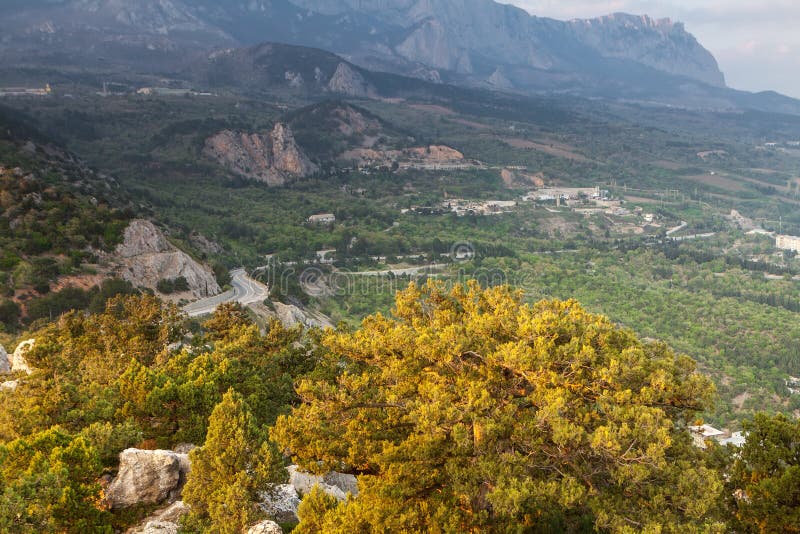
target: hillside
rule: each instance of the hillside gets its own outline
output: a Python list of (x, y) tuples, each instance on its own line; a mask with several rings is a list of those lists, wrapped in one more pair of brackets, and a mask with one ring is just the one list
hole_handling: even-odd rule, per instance
[[(163, 233), (149, 222), (132, 220), (135, 210), (128, 196), (114, 179), (92, 170), (79, 159), (39, 133), (27, 118), (4, 108), (0, 108), (0, 279), (0, 325), (4, 331), (13, 333), (24, 325), (55, 317), (70, 309), (102, 309), (106, 299), (118, 294), (129, 294), (144, 290), (156, 291), (159, 281), (181, 279), (188, 285), (183, 289), (195, 296), (206, 296), (220, 291), (213, 273), (167, 241)], [(144, 224), (148, 231), (141, 235)]]

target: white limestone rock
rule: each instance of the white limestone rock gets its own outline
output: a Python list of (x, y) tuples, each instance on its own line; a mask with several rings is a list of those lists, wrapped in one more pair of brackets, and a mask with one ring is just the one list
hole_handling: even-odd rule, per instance
[(165, 450), (143, 450), (131, 448), (120, 453), (120, 465), (118, 474), (109, 485), (107, 492), (108, 501), (113, 509), (123, 508), (140, 504), (158, 504), (178, 497), (188, 474), (189, 464), (188, 456)]

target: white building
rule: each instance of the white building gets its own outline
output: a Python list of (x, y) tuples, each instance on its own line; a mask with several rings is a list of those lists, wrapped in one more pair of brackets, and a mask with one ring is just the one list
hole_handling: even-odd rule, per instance
[(335, 215), (331, 213), (324, 213), (320, 214), (316, 214), (309, 217), (308, 220), (309, 223), (320, 224), (330, 224), (335, 222)]
[(800, 237), (785, 235), (776, 235), (776, 248), (784, 250), (788, 250), (798, 252), (800, 252)]
[(719, 441), (730, 436), (725, 432), (705, 424), (697, 426), (690, 426), (688, 427), (694, 441), (695, 446), (702, 449), (707, 449), (706, 440), (714, 440)]

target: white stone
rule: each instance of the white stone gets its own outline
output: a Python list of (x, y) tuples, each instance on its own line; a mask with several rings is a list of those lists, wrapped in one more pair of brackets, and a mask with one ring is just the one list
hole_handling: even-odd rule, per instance
[(189, 464), (188, 456), (165, 450), (143, 450), (130, 448), (120, 453), (120, 462), (119, 473), (110, 484), (107, 491), (107, 497), (112, 508), (121, 508), (141, 504), (158, 504), (173, 498), (177, 498), (185, 481)]
[(246, 534), (283, 534), (283, 530), (277, 523), (268, 520), (264, 520), (252, 526), (248, 529)]
[(10, 361), (11, 365), (11, 372), (23, 372), (27, 374), (31, 374), (31, 369), (26, 359), (26, 354), (31, 350), (32, 350), (35, 344), (35, 339), (30, 339), (20, 343), (14, 352)]

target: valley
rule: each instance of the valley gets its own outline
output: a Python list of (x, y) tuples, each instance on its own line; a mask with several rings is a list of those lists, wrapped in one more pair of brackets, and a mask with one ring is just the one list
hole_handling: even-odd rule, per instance
[(218, 3), (205, 0), (33, 1), (0, 6), (0, 376), (0, 531), (153, 534), (167, 532), (281, 533), (352, 532), (743, 532), (788, 532), (797, 514), (797, 454), (800, 400), (800, 102), (776, 93), (748, 93), (728, 88), (714, 57), (678, 21), (622, 14), (560, 22), (487, 0), (282, 0)]

